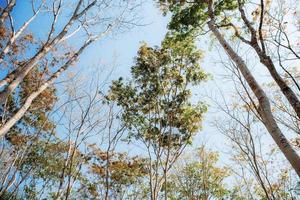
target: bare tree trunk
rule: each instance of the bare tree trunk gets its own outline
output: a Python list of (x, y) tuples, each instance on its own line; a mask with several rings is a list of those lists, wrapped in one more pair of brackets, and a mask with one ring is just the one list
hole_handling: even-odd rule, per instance
[(106, 170), (105, 174), (106, 172), (105, 179), (105, 198), (103, 199), (108, 200), (109, 200), (109, 175), (110, 159), (110, 155), (109, 151), (110, 147), (110, 143), (108, 149), (106, 153), (107, 159)]
[(209, 12), (210, 20), (208, 23), (209, 28), (213, 33), (223, 48), (231, 59), (236, 65), (249, 85), (251, 89), (257, 98), (259, 102), (259, 113), (263, 120), (265, 126), (275, 142), (284, 155), (290, 163), (296, 172), (300, 178), (300, 158), (296, 152), (292, 147), (286, 138), (282, 133), (277, 124), (275, 120), (271, 110), (271, 106), (267, 96), (263, 90), (257, 82), (247, 67), (244, 61), (233, 49), (224, 38), (216, 27), (214, 19), (214, 13), (212, 7), (212, 0), (209, 3)]

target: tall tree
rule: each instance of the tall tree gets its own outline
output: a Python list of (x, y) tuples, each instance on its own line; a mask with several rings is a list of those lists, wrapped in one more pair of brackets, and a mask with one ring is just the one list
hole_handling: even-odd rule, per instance
[(113, 152), (112, 150), (108, 151), (103, 151), (99, 149), (94, 145), (91, 145), (91, 155), (92, 161), (90, 167), (91, 173), (94, 177), (92, 183), (90, 183), (89, 193), (91, 194), (92, 198), (99, 199), (127, 199), (129, 194), (132, 189), (131, 186), (137, 186), (134, 184), (139, 184), (140, 180), (144, 178), (147, 174), (146, 165), (146, 159), (141, 158), (137, 156), (133, 157), (130, 157), (124, 153)]
[[(229, 39), (225, 39), (228, 34), (222, 34), (221, 31), (222, 27), (234, 22), (234, 20), (230, 17), (237, 17), (232, 13), (238, 12), (241, 14), (241, 18), (247, 27), (251, 28), (244, 16), (243, 10), (244, 2), (231, 0), (219, 1), (213, 1), (213, 0), (189, 2), (181, 1), (167, 1), (161, 0), (160, 2), (164, 9), (169, 10), (173, 13), (172, 20), (169, 25), (170, 29), (176, 30), (183, 35), (197, 35), (198, 31), (203, 31), (207, 24), (209, 29), (215, 37), (229, 57), (237, 67), (255, 95), (258, 102), (258, 110), (264, 124), (270, 134), (284, 155), (300, 177), (300, 157), (280, 129), (273, 115), (269, 98), (253, 74), (249, 69), (244, 60), (232, 46)], [(283, 86), (284, 90), (283, 92), (289, 100), (289, 102), (297, 114), (297, 99), (288, 86)], [(252, 35), (252, 39), (255, 40), (256, 36), (256, 31), (251, 29)], [(261, 40), (261, 47), (257, 47), (262, 49), (264, 44)], [(240, 32), (235, 29), (235, 35)], [(272, 72), (277, 73), (273, 69), (269, 68)], [(278, 78), (276, 74), (277, 79), (276, 83), (278, 84)], [(264, 57), (263, 64), (266, 60)], [(270, 60), (268, 56), (268, 64)], [(260, 32), (260, 39), (262, 40)], [(237, 37), (241, 39), (243, 37)]]
[(168, 34), (162, 43), (162, 47), (151, 48), (144, 44), (140, 47), (135, 65), (131, 68), (132, 80), (125, 84), (122, 78), (113, 82), (108, 99), (116, 102), (122, 109), (122, 120), (124, 124), (129, 130), (129, 137), (141, 143), (146, 147), (149, 161), (148, 163), (149, 173), (149, 185), (151, 194), (150, 198), (154, 200), (158, 198), (160, 190), (163, 189), (165, 199), (168, 195), (167, 187), (168, 177), (168, 173), (174, 163), (188, 144), (191, 144), (193, 136), (197, 133), (201, 126), (203, 115), (206, 110), (206, 106), (200, 102), (192, 105), (190, 98), (191, 96), (191, 91), (189, 87), (193, 84), (197, 84), (206, 79), (207, 76), (200, 67), (199, 62), (202, 55), (200, 51), (196, 50), (193, 38), (185, 38), (182, 40), (176, 35)]
[[(5, 138), (2, 138), (1, 143), (1, 161), (0, 168), (3, 175), (1, 178), (0, 196), (5, 195), (7, 191), (11, 191), (12, 195), (17, 195), (17, 190), (19, 189), (20, 185), (28, 181), (30, 177), (39, 176), (40, 173), (38, 169), (40, 165), (43, 165), (40, 161), (44, 159), (37, 158), (37, 155), (57, 141), (46, 142), (48, 138), (54, 135), (55, 123), (48, 117), (53, 108), (57, 100), (54, 87), (49, 87), (33, 102), (31, 107), (23, 117), (15, 126), (10, 129)], [(10, 96), (7, 102), (6, 109), (2, 116), (2, 121), (4, 121), (12, 115), (26, 99), (27, 94), (39, 87), (39, 85), (43, 80), (44, 74), (45, 72), (43, 67), (37, 67), (35, 70), (31, 71), (20, 86), (20, 89), (18, 93)], [(47, 152), (44, 156), (49, 160), (53, 160), (51, 152)], [(31, 165), (34, 157), (35, 157), (36, 165)], [(48, 167), (44, 165), (45, 171), (47, 171)]]
[[(3, 77), (0, 81), (1, 90), (0, 93), (0, 105), (3, 111), (9, 96), (18, 91), (17, 89), (24, 80), (25, 77), (39, 65), (43, 65), (49, 69), (47, 74), (44, 80), (36, 90), (31, 92), (18, 110), (0, 125), (0, 137), (2, 137), (23, 117), (30, 107), (35, 99), (44, 91), (66, 70), (77, 61), (78, 58), (86, 48), (109, 33), (116, 28), (122, 28), (124, 24), (128, 26), (133, 24), (131, 17), (137, 5), (133, 2), (129, 1), (85, 0), (71, 1), (65, 2), (61, 0), (52, 0), (50, 1), (32, 1), (32, 17), (26, 21), (20, 29), (15, 32), (14, 17), (11, 12), (14, 7), (19, 5), (14, 1), (9, 1), (1, 16), (5, 22), (1, 26), (1, 47), (0, 52), (1, 58), (0, 63), (4, 69)], [(49, 19), (49, 26), (40, 38), (32, 32), (29, 36), (26, 31), (30, 33), (29, 25), (40, 16)], [(66, 43), (70, 41), (76, 33), (81, 33), (82, 37), (76, 41), (76, 45), (66, 48)], [(25, 45), (23, 44), (24, 38), (36, 41), (40, 41)]]
[(224, 199), (229, 196), (229, 189), (226, 188), (224, 181), (230, 174), (228, 168), (224, 167), (218, 167), (217, 164), (219, 157), (218, 152), (209, 151), (203, 146), (199, 147), (195, 153), (176, 164), (171, 174), (169, 187), (171, 188), (170, 199), (208, 200), (209, 199)]

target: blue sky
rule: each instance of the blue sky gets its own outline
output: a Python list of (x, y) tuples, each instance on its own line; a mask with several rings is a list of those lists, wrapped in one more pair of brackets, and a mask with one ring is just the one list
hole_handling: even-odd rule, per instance
[[(146, 0), (139, 11), (142, 24), (146, 24), (148, 25), (138, 26), (128, 31), (103, 40), (101, 40), (91, 46), (81, 55), (80, 60), (71, 71), (78, 71), (89, 76), (95, 71), (95, 68), (101, 66), (105, 62), (104, 67), (108, 66), (111, 68), (112, 62), (115, 68), (111, 77), (112, 80), (121, 76), (129, 77), (131, 67), (141, 42), (145, 42), (152, 46), (160, 44), (164, 37), (169, 18), (163, 16), (152, 0)], [(207, 51), (210, 44), (205, 40), (199, 39), (199, 48), (207, 52), (202, 65), (205, 70), (213, 75), (213, 80), (193, 88), (194, 100), (200, 100), (207, 99), (204, 95), (219, 95), (217, 85), (224, 93), (226, 99), (229, 99), (232, 93), (233, 85), (219, 75), (225, 73), (223, 68), (218, 63), (220, 55), (215, 51)], [(196, 137), (194, 146), (205, 143), (211, 148), (215, 150), (224, 150), (224, 138), (211, 124), (212, 121), (223, 114), (215, 111), (213, 103), (210, 103), (209, 111), (206, 115), (201, 133)], [(13, 12), (14, 20), (17, 27), (21, 25), (27, 19), (31, 16), (29, 0), (17, 0), (18, 3)], [(41, 35), (49, 28), (49, 23), (46, 23), (47, 18), (43, 17), (40, 17), (31, 25), (30, 30), (36, 34)], [(222, 52), (220, 56), (224, 56)], [(3, 4), (3, 0), (0, 1)]]
[[(140, 9), (140, 15), (142, 23), (147, 25), (136, 27), (124, 33), (119, 34), (97, 42), (88, 48), (81, 56), (79, 61), (74, 68), (65, 73), (67, 74), (71, 71), (79, 71), (87, 76), (91, 76), (97, 67), (108, 67), (103, 77), (109, 72), (113, 65), (115, 68), (110, 79), (115, 79), (121, 76), (129, 78), (130, 74), (130, 68), (133, 63), (141, 42), (145, 42), (152, 46), (160, 44), (164, 37), (167, 30), (167, 25), (170, 17), (164, 17), (155, 5), (152, 0), (146, 0)], [(211, 96), (221, 101), (220, 92), (222, 90), (225, 100), (229, 102), (232, 98), (234, 88), (233, 83), (224, 78), (224, 74), (228, 74), (220, 64), (220, 56), (226, 58), (221, 49), (217, 52), (218, 46), (215, 42), (212, 46), (213, 50), (209, 51), (211, 45), (208, 41), (208, 34), (203, 41), (204, 37), (200, 38), (198, 44), (199, 48), (205, 51), (205, 57), (203, 61), (202, 66), (205, 70), (213, 75), (213, 80), (207, 82), (193, 88), (193, 101), (206, 100), (209, 105), (209, 110), (205, 117), (203, 125), (203, 129), (194, 140), (194, 148), (204, 143), (210, 148), (221, 153), (220, 159), (222, 163), (227, 163), (228, 157), (225, 151), (229, 148), (225, 143), (226, 140), (211, 123), (219, 117), (225, 116), (222, 112), (216, 110), (215, 106), (207, 96)], [(31, 16), (29, 0), (17, 0), (18, 3), (13, 12), (14, 20), (18, 27), (27, 19)], [(30, 28), (35, 34), (42, 35), (49, 26), (45, 17), (40, 17), (34, 22)], [(257, 68), (256, 63), (250, 62), (251, 66), (256, 68), (255, 72), (260, 81), (264, 82), (267, 80), (264, 68)], [(247, 49), (242, 49), (238, 52), (246, 57)], [(268, 144), (273, 142), (268, 135)], [(254, 55), (250, 55), (248, 60), (256, 61), (251, 57)], [(4, 0), (0, 0), (0, 3), (3, 4)], [(266, 131), (263, 129), (262, 134)]]
[[(151, 46), (160, 44), (166, 32), (166, 28), (169, 17), (163, 17), (161, 13), (152, 0), (146, 0), (138, 10), (140, 21), (140, 26), (137, 26), (125, 32), (114, 35), (99, 41), (92, 45), (84, 52), (76, 66), (76, 70), (87, 69), (93, 70), (93, 66), (100, 64), (98, 62), (110, 64), (116, 61), (115, 72), (117, 75), (128, 76), (130, 71), (130, 66), (132, 65), (133, 61), (141, 42), (146, 42)], [(20, 27), (24, 22), (27, 19), (31, 17), (32, 13), (28, 12), (31, 8), (30, 1), (17, 0), (17, 4), (13, 11), (13, 14), (16, 27)], [(29, 28), (36, 35), (44, 38), (45, 30), (49, 30), (49, 16), (39, 15)], [(76, 42), (76, 37), (70, 42)]]
[[(130, 77), (130, 68), (132, 65), (138, 49), (142, 41), (148, 43), (150, 46), (159, 45), (163, 39), (167, 30), (167, 25), (170, 17), (164, 17), (152, 0), (146, 0), (142, 5), (139, 11), (142, 25), (132, 28), (132, 29), (97, 42), (91, 46), (81, 55), (80, 59), (75, 68), (73, 68), (66, 73), (67, 75), (71, 71), (79, 71), (87, 76), (91, 76), (96, 69), (94, 68), (101, 67), (104, 62), (104, 67), (108, 66), (110, 69), (114, 64), (114, 70), (111, 79), (115, 79), (121, 76), (126, 77)], [(202, 143), (208, 143), (207, 145), (215, 149), (222, 149), (224, 141), (222, 138), (210, 124), (211, 120), (216, 117), (216, 113), (211, 113), (206, 115), (205, 121), (203, 125), (203, 130), (198, 136), (195, 141), (195, 147)], [(13, 11), (14, 21), (17, 28), (22, 25), (26, 19), (30, 18), (32, 13), (28, 12), (31, 8), (30, 0), (17, 0), (17, 5)], [(49, 29), (49, 19), (42, 15), (37, 18), (28, 29), (36, 34), (42, 37), (45, 30)], [(216, 90), (214, 83), (210, 81), (207, 83), (193, 88), (194, 98), (196, 100), (202, 100), (203, 95), (208, 91)], [(202, 65), (205, 70), (215, 75), (215, 69), (219, 73), (222, 71), (213, 63), (218, 55), (214, 53), (209, 52)], [(207, 50), (208, 45), (206, 41), (199, 41), (199, 49)], [(223, 86), (227, 86), (219, 78), (217, 82)], [(210, 143), (211, 139), (214, 143)], [(212, 103), (209, 107), (212, 108)], [(109, 69), (107, 73), (111, 70)]]

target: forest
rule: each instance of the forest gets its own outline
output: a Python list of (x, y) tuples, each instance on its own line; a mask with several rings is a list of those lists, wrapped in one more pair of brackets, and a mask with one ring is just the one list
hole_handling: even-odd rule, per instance
[(0, 0), (0, 200), (300, 200), (300, 0)]

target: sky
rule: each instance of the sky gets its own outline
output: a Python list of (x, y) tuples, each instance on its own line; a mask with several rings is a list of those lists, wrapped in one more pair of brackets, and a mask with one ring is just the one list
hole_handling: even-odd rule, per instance
[[(113, 80), (121, 76), (128, 78), (130, 77), (130, 68), (134, 62), (134, 58), (137, 54), (138, 49), (142, 42), (146, 42), (150, 46), (160, 45), (167, 31), (167, 25), (170, 18), (162, 14), (152, 0), (145, 0), (139, 10), (139, 16), (141, 24), (131, 29), (113, 36), (97, 42), (88, 48), (80, 57), (79, 61), (75, 67), (65, 73), (66, 76), (71, 71), (74, 73), (79, 72), (89, 77), (96, 71), (104, 66), (110, 68), (104, 73), (109, 73), (113, 67), (113, 72), (109, 80)], [(224, 94), (227, 94), (226, 89), (230, 88), (228, 81), (224, 81), (217, 75), (223, 73), (217, 65), (219, 55), (213, 52), (208, 51), (203, 61), (202, 66), (207, 72), (213, 74), (213, 80), (193, 88), (193, 100), (197, 101), (209, 100), (204, 96), (209, 95), (214, 96), (217, 91), (217, 85), (222, 86)], [(193, 148), (205, 143), (209, 147), (215, 150), (222, 150), (224, 146), (224, 139), (210, 123), (222, 113), (215, 112), (213, 105), (209, 103), (209, 112), (205, 115), (205, 119), (203, 125), (203, 129), (195, 139)], [(20, 27), (26, 19), (30, 18), (32, 13), (29, 12), (31, 5), (29, 0), (17, 0), (17, 4), (13, 11), (14, 22), (16, 27)], [(42, 15), (37, 18), (28, 29), (42, 37), (45, 30), (49, 28), (49, 19)], [(205, 41), (198, 41), (200, 49), (207, 51), (209, 44)], [(76, 34), (74, 38), (72, 42), (76, 42)], [(0, 0), (2, 5), (4, 0)]]
[[(95, 43), (86, 50), (81, 56), (79, 61), (76, 65), (76, 70), (84, 69), (86, 72), (93, 69), (94, 66), (104, 63), (111, 65), (115, 68), (115, 74), (125, 76), (129, 76), (130, 70), (128, 70), (132, 64), (136, 55), (141, 42), (147, 42), (150, 46), (159, 45), (163, 39), (167, 29), (166, 29), (169, 18), (167, 17), (163, 17), (161, 13), (152, 0), (143, 0), (142, 6), (137, 9), (138, 13), (138, 25), (121, 33), (115, 34)], [(31, 5), (29, 0), (17, 0), (17, 5), (13, 11), (14, 20), (17, 28), (24, 23), (24, 20), (30, 18), (32, 13), (29, 12)], [(46, 29), (48, 29), (50, 21), (47, 17), (39, 16), (32, 24), (29, 28), (35, 34), (42, 36)], [(70, 42), (76, 42), (78, 35), (75, 35), (74, 39)], [(2, 0), (0, 0), (3, 4)]]
[[(118, 34), (95, 43), (86, 50), (81, 56), (79, 61), (74, 68), (64, 74), (68, 74), (71, 71), (75, 72), (80, 72), (88, 77), (92, 75), (94, 71), (97, 71), (97, 66), (110, 68), (104, 73), (108, 73), (114, 67), (110, 80), (113, 80), (121, 76), (129, 78), (130, 74), (130, 68), (134, 62), (134, 58), (137, 54), (138, 49), (142, 42), (146, 42), (149, 46), (160, 45), (167, 31), (167, 25), (170, 17), (164, 17), (152, 0), (145, 0), (139, 11), (139, 16), (142, 25), (133, 28), (123, 33)], [(206, 100), (209, 105), (209, 110), (205, 117), (203, 124), (203, 129), (194, 140), (194, 148), (205, 143), (209, 148), (222, 152), (226, 148), (225, 139), (216, 129), (211, 123), (224, 113), (216, 111), (215, 105), (206, 97), (215, 97), (221, 101), (220, 91), (222, 91), (226, 100), (230, 99), (233, 91), (233, 84), (226, 79), (222, 75), (226, 74), (222, 66), (220, 68), (220, 57), (225, 55), (220, 51), (210, 51), (208, 46), (212, 45), (205, 40), (199, 39), (198, 44), (199, 48), (206, 52), (202, 65), (205, 71), (212, 74), (212, 80), (193, 88), (193, 100)], [(13, 11), (14, 20), (17, 27), (22, 25), (25, 19), (29, 18), (31, 14), (27, 12), (30, 8), (29, 0), (17, 0), (17, 5)], [(32, 23), (30, 28), (35, 34), (42, 35), (49, 26), (46, 17), (41, 17)], [(228, 158), (225, 156), (220, 157), (225, 160)], [(4, 0), (0, 0), (0, 3), (3, 4)], [(260, 76), (263, 80), (265, 76)], [(72, 42), (76, 42), (75, 38)]]
[[(104, 77), (113, 70), (108, 82), (122, 76), (126, 78), (130, 78), (130, 69), (134, 62), (134, 58), (137, 54), (138, 49), (142, 42), (146, 42), (149, 46), (160, 45), (167, 31), (167, 25), (170, 19), (169, 16), (163, 16), (152, 0), (146, 0), (139, 9), (141, 25), (133, 28), (123, 33), (118, 34), (99, 41), (91, 46), (81, 55), (78, 63), (71, 69), (66, 72), (65, 75), (71, 72), (75, 73), (79, 72), (89, 78), (98, 71), (98, 68), (106, 68), (102, 76)], [(193, 101), (206, 101), (209, 106), (208, 113), (205, 114), (204, 121), (202, 126), (203, 128), (195, 138), (192, 146), (188, 150), (198, 147), (202, 144), (211, 149), (220, 153), (220, 164), (226, 164), (230, 158), (227, 152), (229, 148), (227, 139), (214, 127), (213, 122), (224, 116), (224, 114), (216, 109), (216, 105), (209, 99), (212, 98), (221, 102), (224, 100), (231, 101), (234, 89), (234, 85), (229, 79), (224, 76), (229, 74), (220, 63), (222, 58), (227, 58), (219, 47), (217, 43), (210, 43), (202, 37), (197, 43), (199, 48), (205, 52), (203, 61), (201, 64), (204, 70), (212, 75), (212, 79), (204, 83), (192, 88), (193, 97)], [(29, 0), (17, 0), (17, 5), (13, 11), (14, 21), (17, 27), (22, 25), (26, 19), (30, 17), (31, 13), (27, 13), (30, 8)], [(30, 28), (35, 34), (42, 35), (49, 26), (47, 18), (41, 16), (33, 23)], [(251, 64), (251, 70), (259, 76), (259, 81), (264, 82), (268, 80), (265, 71), (261, 68), (257, 68), (256, 63), (247, 62)], [(238, 52), (250, 61), (254, 59), (247, 54), (247, 49), (243, 49)], [(0, 0), (1, 6), (5, 0)], [(76, 43), (76, 39), (71, 41)], [(270, 139), (268, 145), (272, 142)]]

